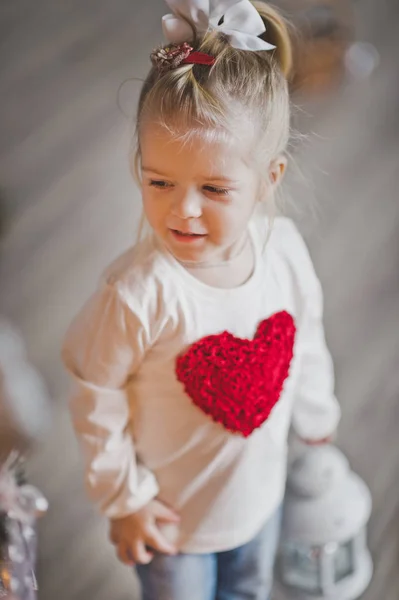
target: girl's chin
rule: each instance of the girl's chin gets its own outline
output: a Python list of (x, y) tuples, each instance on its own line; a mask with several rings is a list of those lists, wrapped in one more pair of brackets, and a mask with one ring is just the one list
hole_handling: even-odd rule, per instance
[(226, 251), (223, 247), (213, 243), (210, 239), (208, 235), (186, 236), (177, 235), (169, 230), (164, 238), (164, 242), (167, 248), (174, 258), (180, 262), (193, 266), (206, 263), (210, 265), (214, 262), (217, 263), (223, 262), (223, 255)]
[(213, 257), (211, 252), (207, 249), (195, 248), (192, 246), (183, 249), (171, 244), (168, 244), (168, 248), (174, 258), (180, 262), (187, 264), (187, 266), (191, 265), (195, 266), (197, 264), (205, 263), (211, 261)]
[(168, 248), (176, 260), (180, 262), (184, 263), (188, 266), (191, 265), (196, 266), (194, 265), (209, 262), (207, 261), (212, 260), (208, 253), (194, 252), (185, 252), (179, 251), (174, 248)]

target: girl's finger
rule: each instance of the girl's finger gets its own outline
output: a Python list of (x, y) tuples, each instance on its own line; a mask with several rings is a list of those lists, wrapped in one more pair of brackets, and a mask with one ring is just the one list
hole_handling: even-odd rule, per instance
[(112, 544), (117, 545), (119, 542), (119, 535), (111, 528), (109, 532), (109, 538)]
[(333, 441), (333, 437), (331, 436), (325, 438), (317, 440), (304, 440), (305, 444), (309, 445), (310, 446), (318, 446), (332, 443)]
[(132, 554), (129, 547), (125, 542), (120, 542), (116, 547), (117, 555), (119, 560), (123, 563), (131, 566), (135, 564)]
[(153, 558), (154, 554), (146, 548), (145, 544), (143, 540), (137, 540), (131, 544), (130, 550), (130, 554), (132, 557), (134, 562), (138, 564), (149, 564)]
[(179, 523), (180, 519), (179, 515), (172, 509), (160, 502), (157, 502), (155, 506), (154, 515), (156, 520), (161, 522), (170, 523)]
[(147, 528), (145, 541), (148, 546), (157, 551), (165, 554), (172, 555), (176, 555), (176, 549), (173, 545), (168, 542), (159, 529), (155, 526), (151, 526)]

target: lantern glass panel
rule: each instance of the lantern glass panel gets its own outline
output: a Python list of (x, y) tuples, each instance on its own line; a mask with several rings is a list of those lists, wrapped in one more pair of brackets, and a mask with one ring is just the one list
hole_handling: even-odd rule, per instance
[(321, 559), (322, 553), (320, 548), (294, 543), (289, 543), (284, 545), (281, 557), (281, 568), (283, 581), (289, 586), (317, 595), (322, 593), (321, 576)]
[(336, 552), (334, 556), (335, 581), (338, 582), (354, 574), (355, 569), (354, 552), (354, 539), (342, 544), (339, 544)]

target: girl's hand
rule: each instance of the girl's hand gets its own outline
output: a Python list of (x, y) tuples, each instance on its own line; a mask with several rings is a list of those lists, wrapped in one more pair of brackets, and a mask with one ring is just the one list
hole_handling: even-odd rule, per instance
[(176, 548), (166, 540), (158, 527), (158, 523), (170, 523), (175, 524), (179, 523), (179, 517), (175, 512), (159, 501), (154, 500), (135, 513), (119, 519), (111, 519), (109, 536), (111, 541), (116, 547), (118, 558), (124, 563), (129, 565), (138, 564), (146, 564), (150, 563), (154, 555), (154, 551), (166, 554), (173, 555), (177, 552)]
[(310, 440), (302, 439), (301, 437), (301, 441), (305, 444), (311, 446), (318, 446), (333, 443), (335, 438), (335, 435), (331, 435), (327, 437), (317, 440)]

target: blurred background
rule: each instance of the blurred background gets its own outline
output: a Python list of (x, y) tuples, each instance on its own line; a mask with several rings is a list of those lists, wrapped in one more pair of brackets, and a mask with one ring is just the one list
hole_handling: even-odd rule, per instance
[[(0, 3), (0, 209), (2, 229), (0, 251), (0, 316), (19, 331), (31, 365), (43, 376), (49, 398), (27, 393), (8, 422), (3, 415), (0, 445), (12, 436), (39, 438), (28, 452), (28, 477), (49, 498), (50, 510), (40, 522), (38, 575), (41, 600), (135, 600), (139, 597), (131, 571), (118, 563), (106, 536), (106, 525), (89, 505), (83, 489), (81, 463), (67, 412), (68, 381), (60, 361), (60, 343), (69, 322), (93, 288), (102, 269), (118, 253), (134, 241), (140, 210), (140, 196), (129, 174), (127, 158), (131, 133), (131, 121), (141, 82), (149, 66), (149, 52), (162, 41), (160, 20), (165, 11), (163, 0), (62, 0), (14, 0)], [(368, 537), (375, 562), (375, 577), (364, 598), (368, 600), (399, 600), (399, 205), (397, 194), (399, 135), (399, 4), (393, 0), (275, 0), (292, 18), (297, 27), (294, 77), (292, 83), (295, 128), (298, 134), (293, 150), (296, 165), (287, 178), (288, 209), (304, 234), (324, 288), (326, 333), (335, 363), (338, 395), (344, 411), (339, 442), (355, 469), (370, 486), (375, 504)], [(39, 435), (40, 421), (51, 416), (50, 426)]]

